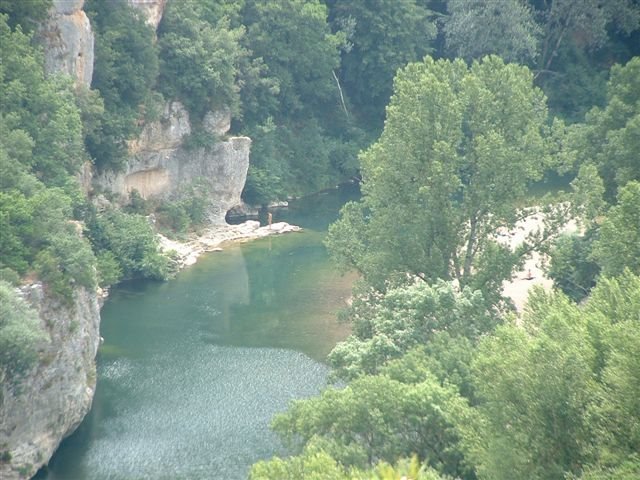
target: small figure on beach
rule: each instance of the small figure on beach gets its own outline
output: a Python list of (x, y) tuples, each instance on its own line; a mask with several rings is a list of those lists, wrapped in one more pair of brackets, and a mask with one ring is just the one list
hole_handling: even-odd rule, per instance
[(531, 269), (529, 269), (527, 275), (526, 279), (528, 280), (532, 280), (534, 278), (532, 273)]
[(271, 212), (268, 212), (267, 216), (269, 229), (271, 229), (273, 217)]

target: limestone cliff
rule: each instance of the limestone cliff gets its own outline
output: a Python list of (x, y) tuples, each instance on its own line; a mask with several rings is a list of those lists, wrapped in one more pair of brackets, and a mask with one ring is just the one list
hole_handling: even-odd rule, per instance
[(0, 398), (0, 450), (10, 452), (10, 461), (0, 461), (0, 477), (4, 480), (29, 478), (43, 465), (47, 463), (62, 439), (72, 433), (78, 426), (90, 408), (96, 383), (96, 373), (95, 358), (99, 342), (99, 306), (97, 293), (80, 288), (75, 290), (72, 302), (67, 305), (45, 294), (43, 287), (40, 283), (24, 287), (21, 291), (26, 300), (38, 311), (41, 325), (48, 335), (48, 340), (42, 348), (39, 365), (33, 368), (15, 388), (3, 383)]
[(241, 203), (240, 197), (248, 171), (251, 140), (247, 137), (231, 137), (223, 139), (230, 126), (230, 115), (228, 111), (211, 112), (204, 117), (203, 126), (207, 134), (216, 139), (212, 147), (189, 149), (182, 143), (192, 131), (188, 113), (180, 102), (167, 102), (161, 119), (146, 125), (138, 139), (129, 142), (129, 156), (125, 169), (120, 172), (104, 172), (94, 178), (94, 184), (101, 189), (116, 194), (122, 202), (126, 202), (130, 192), (135, 189), (143, 198), (178, 198), (187, 187), (196, 184), (207, 193), (208, 202), (205, 206), (209, 224), (222, 224), (228, 210)]
[(154, 29), (156, 29), (160, 22), (167, 2), (167, 0), (128, 0), (128, 3), (133, 7), (138, 9), (143, 14), (146, 23)]
[(85, 0), (53, 0), (53, 5), (49, 13), (48, 19), (40, 29), (39, 34), (44, 48), (45, 60), (45, 72), (50, 73), (62, 72), (71, 75), (74, 79), (77, 86), (90, 87), (93, 74), (94, 50), (94, 37), (89, 20), (82, 8)]

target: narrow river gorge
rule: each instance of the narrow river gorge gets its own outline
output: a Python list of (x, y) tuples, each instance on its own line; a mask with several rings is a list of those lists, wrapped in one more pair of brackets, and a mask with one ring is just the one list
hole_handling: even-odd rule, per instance
[(61, 445), (46, 471), (39, 472), (38, 479), (57, 480), (191, 479), (200, 478), (244, 479), (252, 462), (286, 452), (268, 425), (273, 414), (284, 410), (291, 400), (317, 394), (327, 381), (328, 368), (323, 361), (335, 343), (348, 335), (348, 327), (339, 323), (335, 314), (348, 298), (353, 277), (340, 275), (329, 262), (322, 242), (329, 223), (335, 219), (340, 205), (358, 194), (352, 186), (292, 203), (290, 210), (275, 215), (274, 221), (284, 220), (304, 227), (304, 232), (228, 246), (223, 252), (211, 253), (167, 283), (137, 282), (115, 287), (102, 311), (101, 333), (105, 340), (99, 351), (97, 390), (91, 411), (77, 431)]

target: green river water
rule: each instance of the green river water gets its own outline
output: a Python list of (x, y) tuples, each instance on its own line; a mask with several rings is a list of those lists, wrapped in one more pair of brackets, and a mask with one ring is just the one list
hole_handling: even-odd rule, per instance
[(274, 221), (285, 220), (302, 226), (305, 231), (225, 247), (223, 252), (208, 254), (168, 283), (141, 282), (125, 284), (113, 289), (102, 311), (101, 335), (105, 338), (98, 355), (98, 382), (92, 410), (77, 431), (63, 443), (49, 464), (36, 478), (50, 480), (244, 479), (252, 462), (286, 452), (268, 425), (274, 413), (285, 410), (290, 400), (317, 394), (326, 383), (328, 369), (323, 360), (334, 344), (348, 334), (348, 327), (337, 322), (335, 314), (350, 293), (351, 277), (339, 275), (329, 263), (322, 243), (328, 224), (335, 219), (340, 205), (357, 195), (355, 188), (343, 188), (294, 203), (288, 211), (274, 214)]

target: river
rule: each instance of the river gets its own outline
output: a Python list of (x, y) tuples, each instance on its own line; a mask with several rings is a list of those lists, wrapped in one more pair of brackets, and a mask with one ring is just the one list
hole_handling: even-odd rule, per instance
[(328, 367), (322, 362), (331, 348), (348, 334), (348, 327), (339, 323), (334, 315), (349, 295), (352, 276), (341, 276), (329, 263), (322, 243), (328, 224), (336, 218), (339, 207), (358, 193), (352, 186), (291, 203), (290, 209), (274, 214), (274, 221), (286, 221), (302, 226), (305, 231), (229, 246), (222, 252), (208, 254), (169, 282), (131, 282), (114, 288), (102, 311), (101, 333), (105, 340), (98, 353), (98, 383), (92, 409), (77, 431), (64, 441), (46, 468), (35, 477), (42, 480), (245, 479), (251, 463), (286, 452), (268, 425), (274, 413), (283, 411), (291, 400), (317, 394), (327, 383)]

